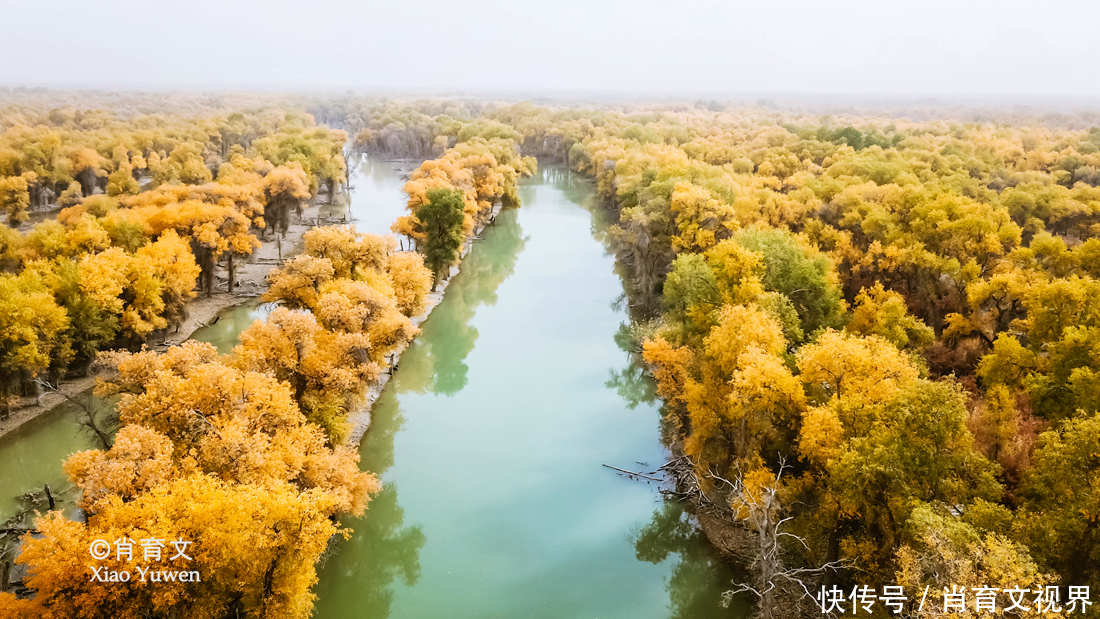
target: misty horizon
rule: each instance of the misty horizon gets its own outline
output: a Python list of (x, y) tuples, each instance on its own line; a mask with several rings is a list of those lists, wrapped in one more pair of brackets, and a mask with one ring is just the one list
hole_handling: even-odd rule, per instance
[(957, 110), (968, 114), (1001, 113), (1024, 114), (1093, 112), (1100, 108), (1100, 96), (1019, 95), (1005, 94), (847, 93), (771, 92), (649, 92), (578, 90), (525, 90), (460, 89), (450, 90), (415, 89), (297, 89), (287, 88), (221, 89), (193, 87), (83, 87), (76, 85), (35, 86), (0, 84), (0, 95), (110, 95), (124, 97), (151, 95), (229, 97), (240, 95), (322, 97), (335, 100), (345, 97), (410, 100), (494, 101), (504, 103), (529, 102), (540, 105), (650, 106), (683, 105), (719, 106), (723, 108), (764, 108), (787, 112), (816, 114), (883, 113), (892, 116), (906, 116), (909, 110)]
[(1060, 0), (1036, 12), (1027, 2), (1001, 2), (994, 9), (943, 0), (906, 7), (887, 7), (861, 0), (825, 6), (802, 0), (769, 5), (694, 0), (673, 3), (569, 0), (547, 7), (492, 1), (467, 6), (430, 0), (413, 9), (391, 3), (344, 4), (322, 0), (304, 10), (294, 2), (238, 3), (190, 0), (166, 8), (124, 0), (94, 4), (14, 2), (8, 11), (9, 24), (48, 24), (50, 43), (43, 46), (39, 28), (12, 28), (0, 42), (0, 84), (5, 86), (153, 91), (239, 91), (435, 95), (501, 94), (683, 98), (794, 96), (896, 98), (1051, 100), (1094, 101), (1100, 98), (1100, 43), (1090, 30), (1100, 19), (1100, 5)]

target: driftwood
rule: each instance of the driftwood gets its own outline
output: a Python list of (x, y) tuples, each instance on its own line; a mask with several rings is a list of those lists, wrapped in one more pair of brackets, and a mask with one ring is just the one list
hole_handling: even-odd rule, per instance
[[(48, 393), (58, 394), (84, 412), (84, 418), (77, 418), (80, 425), (91, 432), (103, 450), (110, 449), (112, 442), (109, 428), (100, 428), (96, 418), (97, 414), (93, 407), (79, 401), (45, 380), (37, 378), (33, 381), (45, 391), (39, 396), (37, 404), (41, 407), (41, 398)], [(44, 494), (49, 500), (51, 510), (53, 506), (53, 499), (47, 486)]]
[(200, 328), (204, 328), (212, 325), (217, 323), (220, 319), (220, 315), (215, 315), (213, 319), (207, 322), (197, 321), (198, 326), (196, 329)]
[(638, 477), (660, 482), (665, 481), (664, 479), (656, 477), (646, 474), (627, 470), (616, 467), (606, 464), (601, 465), (605, 467), (628, 475), (629, 476)]

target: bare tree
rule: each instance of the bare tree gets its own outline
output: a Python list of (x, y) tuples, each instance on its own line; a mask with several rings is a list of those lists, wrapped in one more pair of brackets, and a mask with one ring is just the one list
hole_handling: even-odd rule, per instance
[[(784, 516), (785, 511), (778, 496), (779, 483), (786, 466), (781, 458), (779, 470), (771, 484), (762, 488), (747, 489), (741, 472), (731, 481), (713, 474), (709, 476), (729, 488), (728, 504), (734, 517), (747, 529), (752, 541), (747, 548), (750, 571), (756, 576), (752, 583), (735, 583), (737, 587), (723, 593), (723, 605), (728, 606), (735, 594), (747, 592), (757, 597), (759, 617), (773, 619), (778, 616), (788, 617), (801, 615), (808, 601), (816, 598), (811, 589), (816, 588), (816, 582), (828, 571), (834, 571), (842, 567), (840, 562), (827, 563), (818, 567), (800, 568), (788, 567), (784, 559), (783, 539), (787, 539), (809, 550), (809, 546), (803, 538), (782, 530), (784, 524), (791, 520), (791, 516)], [(778, 613), (781, 604), (785, 609)]]
[(48, 393), (58, 394), (77, 407), (83, 414), (77, 413), (77, 419), (83, 429), (89, 432), (95, 440), (100, 449), (106, 450), (110, 449), (113, 443), (112, 437), (117, 427), (118, 421), (112, 410), (104, 411), (95, 406), (94, 400), (87, 404), (70, 396), (47, 381), (37, 378), (33, 381), (44, 390), (38, 402), (41, 406), (41, 398)]

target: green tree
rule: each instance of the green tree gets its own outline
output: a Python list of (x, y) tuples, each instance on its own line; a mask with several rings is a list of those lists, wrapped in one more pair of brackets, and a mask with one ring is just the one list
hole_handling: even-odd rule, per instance
[[(1042, 573), (1024, 546), (1007, 538), (1001, 530), (974, 525), (973, 513), (994, 511), (1009, 518), (1007, 511), (979, 499), (959, 518), (943, 505), (919, 504), (909, 517), (907, 541), (896, 552), (894, 580), (907, 591), (927, 591), (926, 603), (914, 609), (909, 616), (919, 619), (943, 617), (944, 593), (955, 587), (975, 591), (979, 588), (1007, 589), (1012, 588), (1037, 589), (1052, 584), (1050, 576)], [(953, 614), (959, 618), (988, 616), (985, 612), (965, 613)], [(1040, 616), (1039, 609), (1033, 606), (1034, 615), (1022, 615), (1026, 617)]]
[(972, 437), (966, 426), (967, 412), (962, 392), (952, 384), (917, 381), (869, 411), (874, 422), (867, 434), (850, 436), (826, 467), (829, 489), (823, 504), (837, 510), (839, 517), (835, 531), (849, 531), (840, 544), (847, 558), (886, 579), (890, 570), (888, 562), (892, 550), (902, 541), (912, 510), (922, 504), (967, 505), (976, 499), (999, 501), (1002, 491), (995, 478), (996, 466), (974, 451)]
[(672, 269), (666, 278), (663, 290), (663, 301), (667, 317), (676, 323), (682, 324), (684, 328), (683, 336), (689, 339), (704, 333), (713, 325), (710, 315), (722, 302), (714, 272), (702, 254), (689, 254), (679, 255), (672, 265)]
[(444, 269), (449, 267), (457, 258), (464, 239), (463, 230), (465, 201), (462, 193), (456, 190), (438, 188), (429, 190), (427, 194), (428, 201), (416, 210), (416, 216), (421, 222), (426, 235), (423, 247), (425, 258), (425, 264), (433, 273), (433, 292)]
[(1100, 414), (1093, 413), (1068, 420), (1060, 428), (1048, 430), (1040, 436), (1040, 445), (1033, 454), (1034, 464), (1026, 476), (1022, 488), (1023, 501), (1016, 525), (1017, 534), (1028, 544), (1036, 558), (1062, 575), (1064, 584), (1100, 586), (1100, 469)]
[(919, 350), (931, 345), (935, 339), (935, 333), (919, 319), (910, 315), (904, 300), (900, 294), (885, 289), (881, 283), (876, 283), (874, 287), (862, 289), (856, 299), (857, 306), (847, 327), (848, 331), (864, 335), (878, 335), (903, 350), (908, 348)]
[(829, 262), (826, 257), (802, 245), (795, 236), (786, 231), (777, 229), (754, 229), (737, 233), (734, 237), (737, 244), (761, 255), (764, 269), (761, 281), (766, 290), (780, 293), (788, 297), (798, 313), (805, 333), (811, 334), (819, 329), (838, 326), (842, 316), (843, 306), (839, 289), (830, 280)]
[(69, 325), (64, 334), (64, 338), (69, 341), (74, 357), (71, 364), (84, 373), (94, 359), (97, 352), (111, 343), (119, 332), (120, 325), (118, 315), (108, 312), (81, 288), (81, 272), (79, 263), (74, 260), (64, 258), (57, 261), (53, 270), (53, 287), (56, 300), (65, 310), (69, 319)]

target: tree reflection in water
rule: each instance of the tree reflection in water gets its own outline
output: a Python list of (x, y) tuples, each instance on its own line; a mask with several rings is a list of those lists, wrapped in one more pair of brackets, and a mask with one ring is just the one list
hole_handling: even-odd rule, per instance
[[(722, 593), (730, 588), (737, 575), (726, 560), (719, 557), (683, 504), (670, 500), (663, 500), (660, 508), (655, 511), (650, 521), (633, 538), (637, 560), (657, 564), (673, 562), (666, 585), (669, 596), (670, 619), (725, 616), (737, 618), (751, 616), (753, 608), (742, 596), (734, 598), (728, 609), (721, 609)], [(613, 305), (613, 309), (627, 312), (631, 322), (621, 324), (615, 336), (616, 345), (626, 354), (626, 366), (620, 370), (609, 370), (610, 377), (604, 385), (616, 391), (629, 409), (653, 410), (646, 406), (658, 403), (654, 382), (645, 372), (640, 353), (640, 336), (637, 326), (652, 318), (639, 312), (625, 292)], [(615, 234), (613, 228), (617, 216), (600, 203), (591, 188), (591, 182), (579, 175), (557, 168), (543, 172), (569, 199), (592, 213), (592, 233), (610, 255), (615, 249)], [(615, 271), (622, 283), (624, 291), (631, 290), (632, 282), (628, 268), (620, 261), (616, 261)], [(662, 408), (657, 423), (663, 440), (667, 445), (671, 430)]]
[(451, 396), (462, 390), (467, 383), (467, 367), (465, 360), (474, 347), (479, 333), (471, 323), (479, 307), (495, 305), (497, 301), (497, 289), (513, 273), (517, 259), (527, 240), (517, 220), (515, 209), (501, 212), (495, 223), (482, 232), (475, 251), (471, 251), (461, 263), (461, 272), (446, 289), (447, 302), (438, 306), (423, 326), (423, 333), (402, 359), (400, 368), (395, 377), (395, 386), (399, 393), (433, 393)]
[[(419, 554), (427, 540), (420, 526), (404, 526), (404, 511), (399, 504), (396, 483), (388, 482), (371, 500), (363, 517), (345, 519), (342, 524), (355, 532), (348, 540), (336, 539), (333, 554), (325, 563), (320, 571), (329, 575), (321, 577), (315, 592), (318, 596), (318, 608), (314, 616), (327, 616), (323, 611), (327, 600), (341, 600), (343, 611), (352, 608), (363, 611), (361, 616), (383, 618), (388, 617), (394, 593), (392, 585), (399, 577), (406, 586), (414, 586), (420, 577)], [(374, 405), (371, 427), (360, 450), (362, 469), (373, 472), (381, 478), (394, 462), (394, 435), (404, 427), (405, 419), (393, 394), (387, 391)], [(337, 588), (341, 590), (338, 596), (330, 590)]]
[[(526, 242), (514, 211), (505, 211), (498, 216), (496, 223), (483, 231), (476, 250), (467, 255), (462, 264), (462, 272), (446, 290), (447, 301), (437, 306), (423, 326), (423, 332), (403, 356), (392, 382), (372, 407), (372, 421), (361, 448), (361, 469), (376, 473), (381, 480), (394, 462), (394, 439), (405, 423), (397, 395), (410, 392), (453, 395), (462, 390), (467, 381), (466, 358), (474, 348), (479, 333), (471, 323), (479, 307), (496, 304), (498, 287), (513, 273), (517, 258)], [(373, 498), (364, 516), (344, 522), (355, 532), (348, 541), (339, 541), (323, 569), (326, 574), (317, 586), (318, 604), (315, 616), (343, 616), (353, 608), (356, 615), (382, 619), (390, 614), (396, 579), (414, 587), (420, 576), (419, 555), (427, 540), (420, 526), (404, 526), (404, 511), (399, 504), (397, 484), (387, 481), (380, 493)], [(326, 601), (337, 601), (340, 609), (326, 609)], [(339, 595), (332, 595), (335, 588), (340, 588)]]
[[(682, 504), (667, 499), (654, 513), (651, 521), (638, 532), (634, 541), (637, 559), (652, 563), (661, 563), (676, 555), (666, 586), (670, 600), (670, 619), (692, 619), (696, 617), (713, 617), (720, 606), (722, 592), (730, 588), (736, 574), (727, 564), (718, 557)], [(743, 597), (735, 597), (726, 613), (732, 618), (751, 616), (752, 608)]]
[[(354, 607), (365, 617), (383, 618), (389, 616), (394, 593), (392, 585), (398, 577), (407, 586), (414, 586), (420, 577), (419, 553), (427, 540), (420, 526), (403, 527), (404, 512), (398, 503), (396, 484), (385, 483), (381, 492), (372, 498), (367, 516), (348, 524), (355, 530), (355, 535), (346, 542), (339, 542), (336, 555), (329, 560), (338, 564), (342, 557), (355, 558), (351, 565), (339, 565), (345, 579), (345, 586), (355, 592), (350, 595), (346, 589), (342, 594), (344, 598), (354, 597)], [(319, 592), (321, 599), (325, 599), (324, 592)]]
[(616, 343), (620, 349), (627, 353), (628, 363), (623, 370), (609, 370), (611, 378), (604, 384), (609, 388), (614, 389), (632, 411), (642, 404), (653, 404), (656, 400), (656, 394), (655, 385), (651, 378), (646, 375), (640, 355), (636, 350), (636, 346), (630, 325), (623, 323), (615, 336)]

